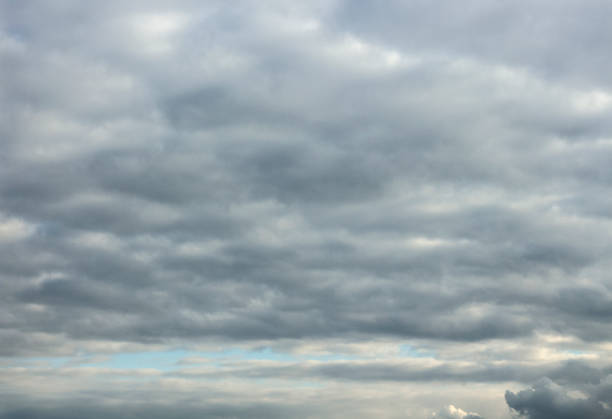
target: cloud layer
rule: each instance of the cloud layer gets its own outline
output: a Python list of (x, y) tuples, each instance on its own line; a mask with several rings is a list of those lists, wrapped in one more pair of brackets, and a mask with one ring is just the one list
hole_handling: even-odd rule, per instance
[[(469, 417), (509, 417), (510, 408), (533, 419), (571, 415), (609, 418), (609, 400), (589, 387), (585, 399), (566, 394), (591, 373), (602, 387), (610, 372), (611, 281), (612, 80), (609, 74), (610, 5), (602, 1), (488, 3), (371, 2), (317, 1), (307, 3), (238, 1), (231, 5), (213, 0), (168, 2), (3, 2), (0, 6), (0, 107), (0, 350), (3, 391), (24, 402), (7, 403), (0, 418), (65, 416), (79, 406), (96, 406), (90, 418), (127, 401), (112, 389), (114, 373), (128, 380), (167, 383), (167, 406), (184, 406), (187, 417), (288, 417), (340, 417), (342, 397), (354, 404), (354, 417)], [(123, 366), (108, 374), (99, 362), (87, 363), (80, 358), (178, 350), (192, 353), (158, 378)], [(196, 403), (197, 393), (221, 390), (220, 376), (258, 396), (244, 401), (231, 392)], [(44, 388), (73, 388), (87, 377), (87, 398), (69, 397), (67, 389), (37, 400)], [(466, 389), (439, 395), (439, 383), (482, 385), (477, 397)], [(202, 370), (200, 360), (225, 351), (235, 354)], [(145, 403), (125, 415), (152, 417)], [(259, 379), (283, 382), (266, 390), (256, 387)], [(273, 352), (275, 359), (261, 359), (262, 348)], [(48, 381), (36, 388), (41, 373)]]

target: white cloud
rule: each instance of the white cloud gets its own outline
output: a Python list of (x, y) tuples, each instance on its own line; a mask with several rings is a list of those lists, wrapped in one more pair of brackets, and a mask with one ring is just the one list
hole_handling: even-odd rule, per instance
[(432, 414), (432, 418), (439, 419), (475, 419), (482, 417), (476, 413), (472, 412), (467, 412), (451, 404), (437, 412)]

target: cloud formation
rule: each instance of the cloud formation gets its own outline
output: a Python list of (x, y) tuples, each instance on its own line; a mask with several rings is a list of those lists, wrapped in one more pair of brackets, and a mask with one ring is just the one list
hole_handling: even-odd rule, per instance
[[(89, 405), (103, 413), (107, 400), (124, 403), (101, 364), (81, 361), (135, 353), (185, 351), (206, 362), (147, 365), (167, 384), (167, 405), (185, 405), (185, 415), (226, 416), (299, 417), (298, 410), (320, 417), (341, 417), (342, 396), (354, 404), (354, 417), (424, 417), (455, 414), (443, 406), (469, 406), (489, 419), (509, 418), (506, 403), (515, 411), (534, 418), (579, 408), (607, 415), (595, 387), (579, 388), (588, 398), (577, 398), (562, 389), (603, 383), (610, 373), (611, 267), (612, 92), (609, 11), (606, 1), (469, 2), (355, 2), (336, 0), (297, 2), (216, 1), (52, 2), (0, 2), (0, 291), (0, 367), (8, 374), (0, 389), (20, 401), (0, 412), (7, 417), (58, 415)], [(133, 383), (153, 379), (122, 364), (111, 371)], [(189, 404), (201, 382), (220, 394), (201, 404)], [(260, 398), (238, 403), (239, 394), (220, 390), (238, 383)], [(78, 383), (100, 397), (86, 401), (68, 396)], [(33, 395), (57, 388), (51, 409)], [(264, 394), (255, 391), (259, 380), (283, 381)], [(435, 391), (440, 382), (457, 387), (452, 395)], [(462, 382), (478, 387), (477, 398), (459, 387)], [(146, 406), (134, 406), (134, 418), (152, 410)], [(206, 363), (225, 353), (233, 354), (211, 366)], [(379, 392), (358, 387), (380, 383)], [(532, 393), (519, 390), (537, 381)], [(229, 413), (216, 413), (216, 406), (227, 406)]]
[(441, 419), (482, 419), (481, 415), (471, 412), (466, 412), (463, 410), (454, 406), (455, 405), (450, 405), (433, 414), (432, 418)]
[(532, 419), (547, 419), (552, 418), (575, 419), (582, 418), (605, 419), (612, 418), (612, 410), (610, 406), (612, 399), (612, 386), (610, 382), (610, 375), (604, 382), (597, 386), (587, 387), (587, 393), (583, 392), (573, 395), (561, 386), (546, 378), (539, 381), (531, 388), (515, 393), (508, 391), (505, 396), (507, 402), (510, 407), (522, 416)]

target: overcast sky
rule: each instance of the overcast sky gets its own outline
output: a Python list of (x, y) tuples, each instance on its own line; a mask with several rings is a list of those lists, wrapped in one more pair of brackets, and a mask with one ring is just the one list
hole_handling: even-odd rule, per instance
[(606, 0), (214, 1), (0, 1), (0, 419), (330, 418), (501, 419), (611, 419), (612, 413), (612, 3)]

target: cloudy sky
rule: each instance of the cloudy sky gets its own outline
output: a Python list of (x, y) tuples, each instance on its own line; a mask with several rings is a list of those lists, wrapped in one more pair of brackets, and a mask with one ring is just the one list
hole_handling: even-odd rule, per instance
[(76, 1), (0, 0), (0, 419), (330, 418), (501, 419), (612, 419), (612, 195), (612, 3), (604, 0), (326, 1)]

